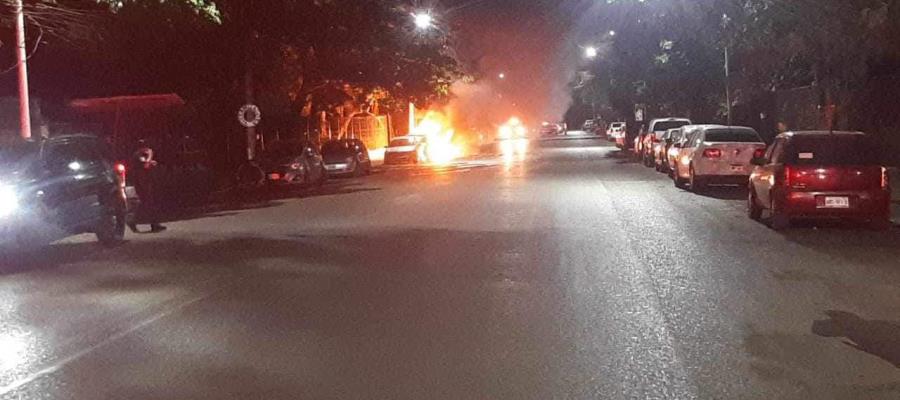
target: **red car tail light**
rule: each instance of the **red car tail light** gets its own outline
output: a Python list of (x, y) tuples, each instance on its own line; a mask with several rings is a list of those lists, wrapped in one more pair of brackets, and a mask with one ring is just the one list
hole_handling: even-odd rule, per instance
[(759, 148), (755, 150), (752, 157), (757, 159), (765, 157), (766, 149), (762, 148)]
[(705, 149), (703, 152), (703, 157), (706, 158), (720, 158), (722, 155), (722, 151), (719, 149), (711, 148), (709, 149)]
[(787, 166), (784, 167), (783, 183), (783, 187), (787, 188), (790, 187), (791, 183), (791, 179), (792, 171), (791, 167)]
[(890, 177), (887, 168), (882, 167), (882, 171), (881, 188), (885, 190), (889, 189), (890, 185)]
[(113, 167), (120, 180), (120, 184), (124, 186), (126, 181), (126, 175), (127, 169), (124, 163), (118, 162), (116, 163), (115, 163)]

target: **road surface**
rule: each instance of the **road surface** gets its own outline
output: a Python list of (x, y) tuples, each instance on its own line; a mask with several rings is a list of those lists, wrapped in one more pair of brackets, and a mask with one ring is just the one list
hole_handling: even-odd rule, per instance
[(437, 169), (414, 167), (385, 169), (367, 178), (337, 181), (298, 198), (290, 196), (183, 216), (161, 235), (129, 235), (129, 243), (118, 249), (102, 249), (83, 236), (62, 242), (28, 259), (5, 259), (0, 280), (0, 399), (865, 399), (898, 399), (900, 393), (900, 229), (875, 233), (846, 226), (805, 226), (780, 234), (747, 219), (740, 189), (718, 189), (705, 197), (678, 190), (664, 176), (625, 159), (604, 141), (591, 139), (536, 142), (525, 159), (486, 158)]

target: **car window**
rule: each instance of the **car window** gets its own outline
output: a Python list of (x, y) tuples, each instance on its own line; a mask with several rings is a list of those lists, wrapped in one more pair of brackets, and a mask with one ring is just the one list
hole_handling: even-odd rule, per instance
[(691, 124), (687, 121), (659, 121), (654, 124), (652, 130), (653, 132), (666, 131), (670, 129), (680, 128), (680, 127)]
[(747, 129), (725, 129), (716, 129), (708, 130), (706, 133), (705, 141), (709, 142), (724, 143), (758, 143), (763, 141), (755, 131)]
[(817, 135), (815, 136), (804, 136), (794, 137), (790, 142), (785, 153), (785, 162), (798, 165), (880, 165), (880, 151), (874, 142), (864, 136), (858, 135)]
[(691, 142), (691, 146), (689, 147), (697, 147), (702, 143), (703, 139), (703, 132), (696, 132), (692, 135)]

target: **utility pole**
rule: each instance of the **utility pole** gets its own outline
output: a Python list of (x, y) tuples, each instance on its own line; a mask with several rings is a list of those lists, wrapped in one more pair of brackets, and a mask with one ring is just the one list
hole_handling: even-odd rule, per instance
[(723, 14), (722, 21), (722, 28), (725, 34), (724, 52), (725, 84), (726, 94), (727, 118), (728, 126), (733, 125), (732, 112), (732, 107), (730, 85), (729, 45), (730, 45), (727, 34), (728, 26), (730, 19), (727, 14)]
[(16, 50), (18, 70), (19, 96), (20, 126), (20, 133), (22, 138), (26, 140), (31, 140), (31, 130), (30, 107), (28, 78), (27, 65), (27, 55), (25, 35), (25, 22), (23, 4), (23, 0), (15, 0), (16, 26)]
[(725, 55), (725, 78), (726, 94), (727, 112), (727, 116), (728, 126), (731, 126), (733, 124), (732, 115), (732, 107), (730, 85), (729, 59), (729, 49), (726, 44), (724, 53)]

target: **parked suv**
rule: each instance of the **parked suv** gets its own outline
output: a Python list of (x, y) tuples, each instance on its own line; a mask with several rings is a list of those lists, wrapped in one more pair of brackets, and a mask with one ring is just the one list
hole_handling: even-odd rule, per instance
[(655, 119), (651, 121), (646, 132), (642, 132), (639, 142), (635, 144), (638, 146), (638, 156), (646, 167), (653, 167), (655, 164), (653, 149), (654, 145), (662, 140), (662, 136), (669, 130), (692, 124), (691, 120), (684, 118), (664, 118), (660, 119)]
[(691, 191), (699, 193), (703, 191), (711, 184), (745, 185), (748, 180), (752, 166), (751, 161), (756, 157), (762, 157), (765, 153), (767, 147), (754, 129), (746, 127), (709, 125), (701, 128), (692, 134), (691, 143), (687, 144), (690, 149), (685, 156), (688, 162), (677, 163), (676, 182), (682, 183), (689, 182)]
[(66, 135), (35, 142), (20, 142), (0, 149), (0, 243), (5, 250), (16, 250), (38, 247), (71, 235), (93, 232), (102, 244), (111, 246), (123, 242), (126, 223), (127, 207), (124, 189), (124, 167), (111, 162), (104, 142), (97, 137), (84, 135)]
[(826, 218), (851, 219), (871, 224), (875, 228), (882, 229), (890, 226), (890, 206), (891, 192), (888, 171), (880, 165), (879, 149), (865, 134), (858, 132), (790, 132), (779, 135), (764, 156), (754, 158), (753, 162), (756, 166), (750, 178), (748, 202), (748, 213), (751, 218), (759, 220), (765, 210), (771, 214), (771, 226), (775, 229), (789, 228), (792, 220), (799, 218)]

